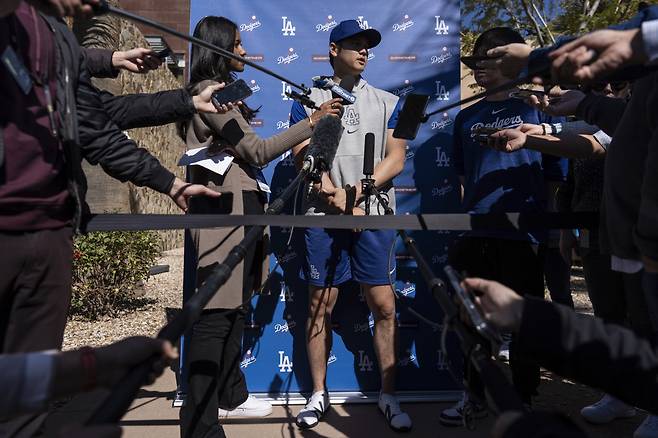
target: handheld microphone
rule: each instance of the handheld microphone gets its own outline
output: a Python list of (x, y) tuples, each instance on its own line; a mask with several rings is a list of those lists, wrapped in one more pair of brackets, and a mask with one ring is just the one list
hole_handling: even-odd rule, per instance
[(357, 81), (355, 76), (347, 76), (341, 80), (340, 85), (336, 84), (331, 78), (318, 76), (313, 78), (312, 78), (314, 86), (321, 89), (330, 90), (333, 98), (339, 98), (343, 99), (342, 104), (347, 105), (354, 104), (356, 101), (356, 97), (351, 93), (356, 82)]
[(362, 192), (365, 197), (365, 202), (364, 206), (366, 215), (370, 215), (370, 200), (372, 193), (372, 188), (375, 182), (372, 176), (374, 173), (374, 144), (375, 138), (374, 133), (370, 132), (365, 135), (363, 171), (364, 177), (361, 181), (362, 183)]

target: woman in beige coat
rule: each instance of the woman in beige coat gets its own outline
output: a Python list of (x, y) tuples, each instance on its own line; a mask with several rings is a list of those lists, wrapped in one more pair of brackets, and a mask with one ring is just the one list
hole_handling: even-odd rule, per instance
[[(263, 236), (248, 252), (229, 280), (216, 294), (193, 327), (188, 356), (189, 383), (186, 404), (181, 410), (181, 437), (224, 437), (224, 432), (218, 421), (218, 410), (225, 415), (238, 414), (267, 415), (272, 411), (269, 403), (256, 400), (249, 396), (243, 374), (240, 370), (241, 344), (245, 310), (241, 303), (248, 301), (252, 291), (259, 288), (267, 273), (267, 236)], [(256, 113), (244, 103), (223, 114), (197, 114), (181, 131), (189, 149), (207, 147), (209, 155), (226, 153), (234, 159), (223, 176), (199, 166), (190, 166), (191, 182), (205, 185), (223, 194), (218, 200), (199, 199), (189, 207), (191, 213), (263, 214), (267, 198), (257, 180), (261, 174), (259, 168), (310, 137), (314, 124), (326, 115), (340, 116), (340, 98), (326, 102), (305, 122), (299, 123), (282, 133), (266, 139), (260, 138), (252, 129), (249, 123)], [(196, 229), (192, 232), (198, 263), (196, 285), (202, 284), (215, 266), (222, 262), (230, 249), (241, 241), (249, 227), (232, 229)], [(234, 79), (234, 73), (244, 71), (244, 64), (220, 56), (206, 49), (194, 46), (191, 55), (191, 78), (189, 87), (193, 93), (214, 82), (231, 83)], [(236, 24), (225, 18), (209, 16), (200, 20), (193, 35), (241, 56), (246, 55)]]

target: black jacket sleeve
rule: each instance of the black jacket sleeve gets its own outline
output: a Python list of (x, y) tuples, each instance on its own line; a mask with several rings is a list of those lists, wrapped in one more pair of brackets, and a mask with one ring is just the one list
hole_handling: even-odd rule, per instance
[(631, 405), (645, 409), (654, 414), (658, 414), (658, 358), (656, 351), (647, 340), (638, 338), (631, 330), (612, 324), (605, 324), (600, 319), (578, 314), (565, 306), (526, 297), (521, 325), (518, 337), (518, 347), (521, 354), (535, 359), (542, 366), (562, 376), (575, 379), (585, 384), (597, 387)]
[(608, 135), (612, 137), (625, 111), (627, 103), (625, 99), (614, 98), (596, 95), (590, 93), (580, 102), (576, 110), (576, 116), (582, 119), (589, 124), (597, 126)]
[(115, 78), (119, 75), (119, 70), (114, 68), (112, 64), (113, 50), (94, 48), (84, 48), (83, 46), (82, 50), (86, 60), (87, 69), (91, 77), (104, 78)]
[(184, 89), (165, 91), (152, 94), (135, 94), (115, 96), (108, 92), (100, 91), (100, 97), (110, 118), (123, 130), (151, 126), (157, 126), (191, 118), (196, 112), (191, 95)]
[(172, 186), (175, 176), (145, 149), (139, 147), (131, 140), (127, 138), (113, 121), (105, 110), (97, 89), (92, 86), (86, 64), (85, 57), (81, 56), (77, 91), (76, 96), (79, 142), (82, 156), (92, 164), (100, 164), (109, 175), (121, 181), (130, 181), (139, 186), (146, 186), (163, 193), (167, 193)]

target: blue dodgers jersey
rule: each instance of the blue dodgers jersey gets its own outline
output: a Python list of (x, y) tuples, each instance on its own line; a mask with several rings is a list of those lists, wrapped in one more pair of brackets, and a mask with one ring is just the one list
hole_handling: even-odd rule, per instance
[[(492, 102), (483, 100), (461, 111), (456, 117), (453, 138), (453, 161), (457, 174), (464, 176), (464, 194), (463, 207), (466, 212), (474, 213), (544, 211), (546, 206), (546, 190), (545, 181), (565, 181), (567, 168), (567, 160), (528, 149), (524, 149), (511, 153), (499, 152), (479, 143), (472, 132), (479, 127), (490, 127), (498, 129), (515, 128), (524, 123), (536, 124), (563, 122), (562, 118), (551, 117), (529, 106), (517, 99), (508, 99), (503, 101)], [(499, 232), (478, 232), (476, 235), (518, 239), (543, 240), (543, 233), (534, 233), (530, 235), (511, 231)]]

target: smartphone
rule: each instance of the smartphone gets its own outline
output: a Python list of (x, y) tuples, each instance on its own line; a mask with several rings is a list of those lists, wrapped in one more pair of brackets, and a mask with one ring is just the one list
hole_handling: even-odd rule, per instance
[(171, 55), (172, 52), (170, 48), (166, 48), (161, 51), (157, 52), (155, 52), (155, 56), (162, 60), (166, 59), (167, 57)]
[(403, 139), (412, 140), (416, 138), (421, 123), (425, 121), (425, 111), (429, 101), (430, 95), (411, 94), (406, 97), (405, 102), (401, 111), (400, 111), (397, 123), (393, 133), (393, 137)]
[(560, 100), (560, 96), (551, 96), (547, 93), (541, 90), (519, 89), (521, 90), (514, 91), (509, 94), (509, 98), (514, 98), (524, 100), (528, 98), (533, 95), (537, 97), (540, 101), (544, 96), (549, 96), (549, 102), (556, 102)]
[(499, 129), (487, 127), (480, 127), (473, 130), (473, 131), (478, 141), (482, 143), (486, 143), (488, 140), (489, 136), (499, 131)]
[(462, 278), (455, 269), (449, 265), (445, 265), (444, 271), (451, 286), (454, 291), (456, 296), (460, 303), (462, 308), (464, 308), (471, 324), (480, 335), (491, 342), (496, 349), (502, 343), (502, 339), (498, 330), (489, 324), (482, 316), (474, 303), (472, 294), (464, 289), (461, 285)]
[(229, 84), (223, 88), (213, 93), (212, 98), (212, 102), (217, 107), (229, 103), (234, 103), (245, 99), (254, 93), (244, 80), (240, 79)]
[(233, 192), (223, 192), (222, 195), (216, 198), (212, 198), (207, 196), (194, 196), (189, 199), (189, 205), (188, 212), (191, 214), (231, 214), (233, 205)]

